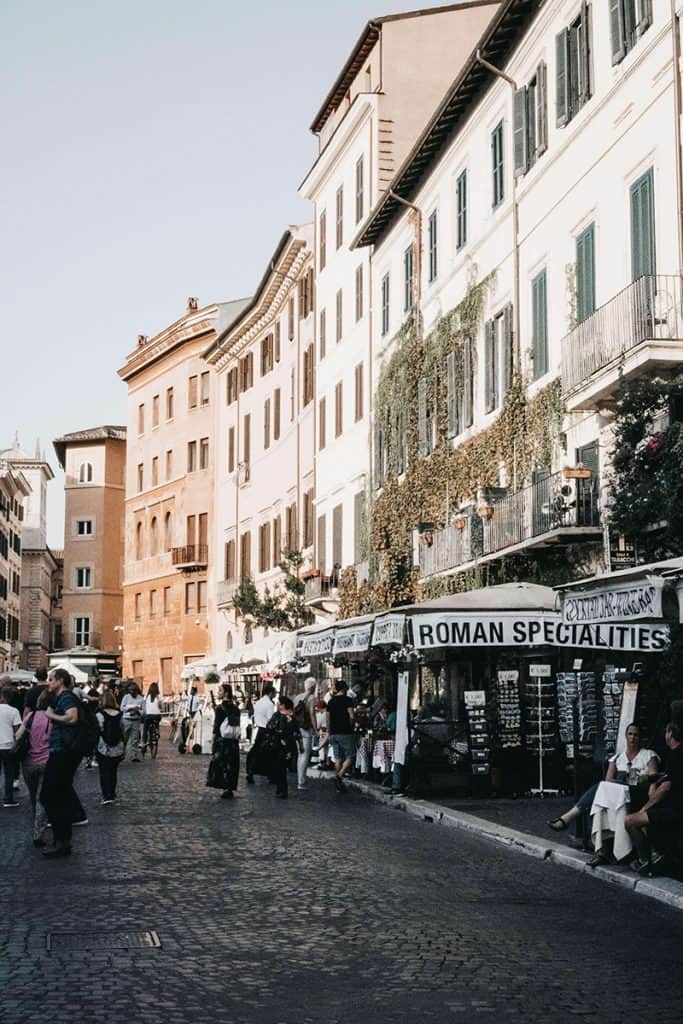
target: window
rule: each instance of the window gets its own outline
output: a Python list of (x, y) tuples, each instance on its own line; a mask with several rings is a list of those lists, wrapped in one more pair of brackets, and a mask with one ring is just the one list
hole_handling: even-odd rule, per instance
[(165, 454), (165, 479), (170, 480), (172, 476), (173, 472), (173, 450), (167, 450)]
[(137, 465), (137, 491), (140, 492), (143, 490), (144, 484), (144, 466), (142, 463)]
[(173, 387), (169, 387), (166, 391), (166, 420), (172, 420), (174, 416), (174, 391)]
[(190, 441), (187, 446), (187, 472), (194, 472), (197, 468), (197, 441)]
[(273, 393), (273, 440), (279, 440), (281, 429), (281, 388), (276, 388)]
[(303, 372), (303, 405), (305, 406), (313, 400), (314, 394), (314, 347), (311, 343), (304, 351)]
[(293, 295), (288, 300), (288, 338), (291, 342), (294, 338), (295, 310), (294, 302), (295, 302)]
[(185, 614), (193, 613), (196, 609), (196, 582), (187, 582), (185, 585)]
[(544, 268), (532, 281), (532, 345), (533, 375), (534, 379), (538, 379), (548, 372), (548, 339), (547, 316), (547, 287), (546, 272)]
[(90, 635), (91, 631), (90, 618), (89, 616), (77, 616), (75, 619), (75, 646), (88, 646), (90, 643)]
[(438, 271), (438, 214), (436, 210), (433, 210), (428, 219), (428, 277), (429, 283), (433, 283), (436, 279)]
[(583, 0), (579, 17), (569, 26), (556, 36), (556, 104), (557, 126), (562, 127), (572, 119), (589, 99), (591, 94), (590, 79), (590, 46), (587, 3)]
[(316, 564), (321, 574), (325, 573), (327, 564), (326, 555), (326, 515), (323, 514), (318, 517), (317, 524), (317, 539)]
[(326, 309), (321, 309), (319, 317), (319, 346), (320, 360), (325, 359), (326, 349)]
[(645, 32), (652, 22), (651, 0), (609, 0), (609, 6), (611, 33), (612, 65), (617, 65), (636, 44), (641, 35)]
[(324, 397), (319, 400), (319, 431), (318, 435), (319, 445), (318, 443), (319, 450), (323, 450), (326, 445), (326, 400)]
[(270, 522), (262, 524), (259, 528), (259, 572), (263, 573), (270, 569)]
[(206, 580), (198, 582), (198, 612), (206, 612), (207, 608), (208, 585)]
[(591, 224), (576, 238), (576, 311), (577, 321), (581, 323), (594, 313), (596, 308), (595, 271), (595, 225)]
[(193, 409), (197, 407), (198, 403), (198, 379), (197, 375), (189, 376), (188, 383), (188, 408)]
[(343, 294), (341, 289), (336, 292), (336, 342), (338, 343), (342, 340), (343, 326)]
[(186, 516), (186, 546), (194, 546), (196, 538), (196, 528), (197, 518), (195, 514), (191, 514)]
[(413, 307), (414, 293), (413, 278), (413, 267), (414, 263), (413, 256), (413, 248), (411, 244), (404, 252), (403, 260), (404, 278), (404, 302), (403, 304), (404, 312), (409, 312)]
[(447, 431), (449, 437), (457, 436), (461, 431), (472, 425), (473, 419), (473, 367), (471, 338), (465, 338), (463, 343), (461, 357), (461, 372), (457, 374), (456, 356), (454, 352), (449, 353), (446, 360), (447, 404)]
[(253, 643), (253, 630), (252, 625), (248, 623), (244, 625), (243, 636), (243, 641), (244, 645)]
[(171, 606), (171, 595), (172, 589), (169, 585), (163, 588), (163, 616), (170, 614)]
[(253, 352), (249, 352), (239, 361), (239, 388), (240, 392), (244, 392), (253, 386), (254, 377), (253, 372)]
[(431, 404), (429, 401), (427, 380), (423, 378), (418, 381), (418, 454), (423, 458), (429, 455), (433, 449), (433, 428)]
[(456, 242), (457, 251), (461, 249), (467, 244), (467, 172), (465, 169), (458, 177), (456, 183), (457, 215)]
[(275, 323), (274, 328), (274, 359), (276, 363), (279, 363), (281, 358), (281, 326), (279, 318)]
[(497, 316), (485, 323), (484, 357), (485, 412), (490, 413), (498, 407), (502, 398), (506, 394), (512, 379), (514, 350), (512, 305), (508, 304)]
[(237, 400), (239, 391), (238, 369), (237, 365), (228, 371), (226, 379), (226, 399), (228, 406)]
[(236, 553), (235, 548), (235, 541), (232, 539), (225, 543), (224, 562), (224, 579), (229, 580), (235, 578), (236, 574), (235, 557)]
[(305, 549), (313, 544), (313, 490), (309, 490), (304, 493), (303, 500), (303, 532), (302, 545)]
[(228, 431), (227, 456), (228, 472), (230, 473), (234, 472), (235, 466), (235, 427), (230, 427)]
[(363, 314), (363, 267), (361, 265), (357, 267), (355, 274), (355, 318), (357, 323), (362, 318)]
[(136, 526), (135, 543), (135, 556), (138, 561), (143, 558), (143, 527), (141, 522), (138, 522)]
[(337, 576), (331, 585), (338, 586), (338, 573), (343, 563), (343, 507), (340, 503), (332, 509), (332, 546), (333, 576)]
[(335, 387), (335, 437), (339, 437), (343, 431), (343, 382), (339, 381)]
[(250, 478), (250, 457), (251, 445), (250, 441), (251, 429), (251, 418), (250, 414), (246, 414), (243, 419), (243, 482), (248, 482)]
[(153, 487), (158, 485), (159, 479), (159, 460), (157, 456), (152, 457), (151, 472), (151, 482)]
[(80, 465), (79, 470), (79, 483), (91, 483), (93, 480), (93, 468), (91, 463), (85, 462)]
[(492, 132), (491, 139), (492, 165), (492, 205), (495, 209), (504, 199), (504, 169), (503, 146), (503, 123), (501, 121)]
[(164, 550), (168, 552), (172, 549), (173, 530), (173, 522), (171, 510), (170, 510), (166, 512), (164, 520)]
[(304, 275), (299, 280), (298, 286), (299, 296), (299, 319), (305, 319), (313, 309), (314, 301), (314, 284), (313, 269), (311, 266)]
[(263, 441), (264, 449), (268, 449), (270, 446), (271, 422), (271, 399), (266, 399), (264, 403), (264, 417), (263, 421), (264, 427), (264, 434)]
[(261, 365), (260, 370), (261, 378), (273, 370), (274, 364), (274, 341), (273, 334), (271, 333), (262, 339), (260, 348), (261, 356)]
[(653, 171), (650, 169), (631, 186), (630, 193), (631, 244), (632, 280), (636, 280), (644, 275), (652, 275), (656, 274)]
[(274, 565), (278, 566), (282, 558), (282, 530), (280, 514), (278, 512), (272, 523), (273, 560)]
[(149, 615), (151, 619), (157, 616), (158, 610), (157, 597), (158, 599), (158, 591), (155, 589), (151, 589), (149, 593)]
[(138, 406), (138, 435), (143, 435), (145, 426), (145, 408), (143, 403)]
[(134, 596), (134, 615), (136, 620), (140, 620), (142, 616), (142, 593), (136, 593)]
[(324, 209), (319, 216), (319, 270), (320, 272), (324, 270), (326, 265), (326, 212)]
[(240, 536), (240, 576), (243, 579), (251, 575), (251, 533), (248, 531)]
[(354, 407), (355, 411), (354, 418), (355, 422), (361, 421), (363, 414), (364, 397), (363, 390), (363, 363), (361, 362), (355, 366), (355, 398)]
[(77, 567), (75, 571), (75, 585), (77, 589), (89, 589), (92, 584), (91, 580), (92, 578), (91, 567), (87, 566), (83, 566), (81, 567)]
[(362, 155), (357, 161), (355, 170), (356, 184), (355, 209), (355, 215), (356, 225), (360, 222), (364, 214), (364, 159)]
[(296, 390), (295, 370), (293, 367), (290, 372), (290, 421), (293, 421), (295, 416)]
[(285, 509), (285, 538), (286, 546), (288, 551), (295, 551), (298, 547), (298, 536), (297, 513), (297, 508), (296, 503), (293, 503)]
[(199, 468), (202, 470), (209, 468), (209, 438), (201, 438), (199, 445)]
[(343, 186), (341, 186), (337, 189), (336, 196), (336, 248), (339, 249), (343, 243)]
[(515, 176), (524, 175), (547, 149), (547, 71), (545, 63), (541, 62), (537, 68), (536, 73), (527, 86), (516, 91), (513, 100), (513, 152)]
[(150, 555), (157, 555), (159, 550), (159, 538), (158, 521), (156, 516), (151, 518), (150, 529)]
[(389, 273), (385, 273), (381, 281), (381, 334), (383, 338), (388, 334), (390, 322), (390, 308), (389, 304), (390, 298), (390, 280)]
[(93, 536), (93, 519), (78, 519), (76, 522), (76, 536)]
[(200, 382), (200, 402), (202, 407), (208, 406), (210, 402), (210, 373), (206, 371), (201, 373)]
[(158, 427), (159, 423), (160, 395), (154, 395), (152, 401), (152, 427)]

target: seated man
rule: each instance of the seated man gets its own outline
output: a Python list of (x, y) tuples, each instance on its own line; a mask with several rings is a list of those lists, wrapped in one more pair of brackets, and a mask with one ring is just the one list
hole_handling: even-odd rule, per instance
[(683, 747), (681, 743), (681, 727), (673, 722), (666, 726), (665, 737), (668, 752), (666, 760), (666, 772), (650, 785), (647, 801), (640, 810), (627, 816), (625, 822), (638, 856), (638, 860), (634, 865), (635, 869), (641, 873), (647, 873), (652, 865), (662, 859), (661, 854), (651, 852), (652, 833), (670, 833), (683, 826)]

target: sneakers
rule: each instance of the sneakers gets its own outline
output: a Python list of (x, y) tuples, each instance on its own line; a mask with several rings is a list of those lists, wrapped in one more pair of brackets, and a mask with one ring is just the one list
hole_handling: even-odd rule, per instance
[(112, 804), (115, 802), (113, 798), (111, 799), (102, 799), (101, 801), (101, 805), (103, 806)]
[(12, 801), (4, 801), (3, 806), (5, 808), (10, 808), (17, 807), (19, 806), (19, 802), (14, 800)]
[(300, 791), (306, 790), (308, 787), (305, 785), (297, 785), (297, 789)]
[(81, 826), (85, 826), (89, 824), (89, 820), (87, 817), (82, 819), (72, 822), (72, 826), (75, 827)]

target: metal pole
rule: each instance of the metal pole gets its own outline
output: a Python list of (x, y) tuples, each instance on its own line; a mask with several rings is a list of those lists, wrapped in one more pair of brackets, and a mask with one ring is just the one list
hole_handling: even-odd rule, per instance
[(538, 712), (539, 720), (538, 724), (539, 742), (539, 786), (541, 800), (544, 796), (543, 758), (542, 731), (542, 720), (541, 716), (542, 706), (542, 687), (541, 676), (537, 677), (538, 691)]

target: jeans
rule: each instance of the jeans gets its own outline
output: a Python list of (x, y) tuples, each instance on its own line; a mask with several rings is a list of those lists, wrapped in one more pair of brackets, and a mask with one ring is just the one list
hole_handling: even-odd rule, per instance
[(118, 767), (123, 758), (122, 756), (109, 756), (98, 753), (97, 756), (102, 797), (103, 800), (114, 800), (116, 795), (117, 775)]
[(43, 805), (53, 829), (55, 843), (70, 843), (72, 834), (72, 823), (78, 816), (77, 808), (82, 807), (73, 787), (74, 778), (81, 757), (73, 752), (51, 752), (44, 770), (43, 780), (39, 799)]
[(589, 814), (599, 785), (599, 783), (596, 783), (590, 787), (580, 796), (576, 802), (576, 807), (582, 812)]
[(124, 744), (124, 759), (130, 742), (132, 746), (132, 761), (141, 760), (141, 747), (140, 743), (141, 735), (141, 720), (137, 719), (123, 719), (122, 724), (122, 728)]
[(301, 735), (303, 746), (303, 751), (298, 754), (297, 762), (298, 786), (303, 787), (306, 781), (306, 773), (311, 754), (313, 735), (312, 730), (301, 730)]
[(284, 757), (279, 757), (274, 760), (269, 778), (271, 782), (276, 785), (276, 793), (286, 796), (288, 795), (287, 761)]
[(7, 803), (14, 803), (13, 785), (16, 775), (16, 758), (12, 749), (0, 749), (0, 766), (4, 772), (4, 801)]
[(33, 839), (41, 839), (48, 826), (48, 818), (44, 807), (38, 799), (38, 794), (43, 780), (45, 765), (31, 765), (24, 762), (23, 769), (23, 777), (28, 789), (33, 810)]

